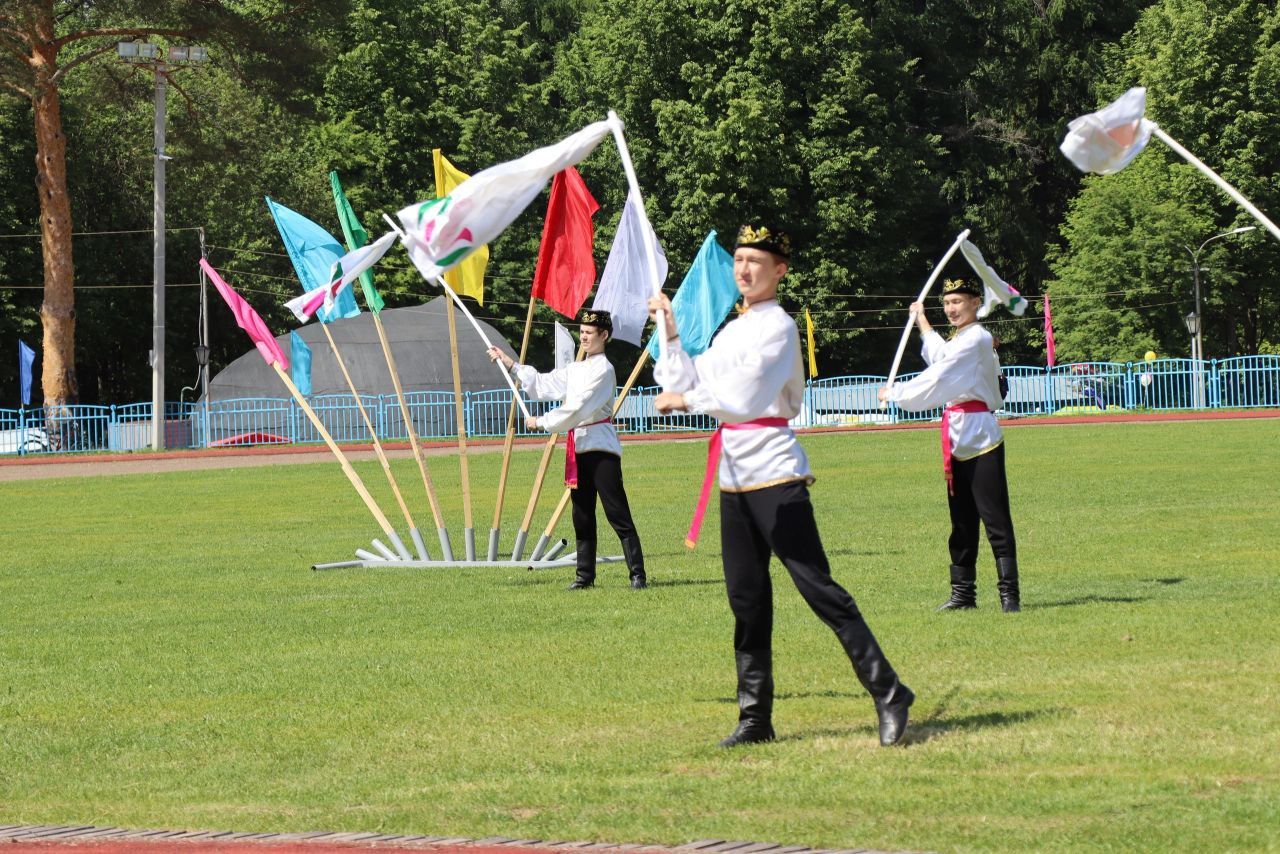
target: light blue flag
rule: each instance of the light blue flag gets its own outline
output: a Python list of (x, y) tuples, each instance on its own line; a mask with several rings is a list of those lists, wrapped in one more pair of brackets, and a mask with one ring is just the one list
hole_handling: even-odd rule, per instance
[[(733, 258), (716, 241), (717, 234), (713, 229), (705, 239), (672, 302), (682, 349), (691, 356), (701, 355), (710, 345), (712, 337), (739, 298), (739, 294), (733, 278)], [(655, 334), (650, 337), (647, 349), (655, 361), (659, 356), (657, 338)]]
[[(345, 253), (342, 244), (318, 224), (267, 197), (266, 202), (272, 214), (301, 284), (304, 293), (330, 284), (334, 265)], [(331, 310), (320, 309), (316, 315), (324, 323), (359, 315), (359, 309), (350, 288), (346, 288), (339, 294)]]
[(312, 380), (311, 376), (312, 352), (310, 348), (296, 331), (292, 331), (290, 335), (291, 349), (291, 378), (302, 395), (309, 397), (312, 393)]
[(35, 351), (19, 339), (19, 369), (21, 405), (26, 406), (30, 404), (32, 384), (32, 368), (35, 358)]

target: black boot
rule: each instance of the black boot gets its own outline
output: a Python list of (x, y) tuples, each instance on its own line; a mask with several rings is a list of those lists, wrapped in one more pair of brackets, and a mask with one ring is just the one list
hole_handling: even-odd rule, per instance
[(575, 579), (568, 589), (573, 590), (590, 588), (594, 586), (596, 571), (596, 541), (578, 540), (576, 556), (577, 566)]
[(768, 742), (776, 739), (771, 723), (771, 712), (774, 688), (771, 669), (771, 650), (735, 651), (737, 674), (737, 695), (740, 712), (738, 725), (732, 733), (720, 742), (721, 747), (729, 748), (745, 744)]
[(901, 739), (907, 727), (909, 709), (915, 698), (913, 692), (901, 681), (883, 653), (867, 624), (860, 617), (854, 625), (836, 632), (860, 682), (873, 698), (878, 718), (880, 744), (890, 747)]
[(1018, 570), (1016, 557), (1003, 557), (996, 559), (998, 581), (997, 586), (1002, 609), (1005, 613), (1020, 612), (1020, 596)]
[(936, 611), (963, 609), (973, 609), (977, 607), (976, 598), (976, 571), (974, 567), (963, 567), (952, 564), (950, 568), (951, 584), (951, 598), (938, 607)]
[(639, 537), (633, 534), (621, 540), (624, 556), (629, 572), (631, 589), (643, 589), (647, 587), (647, 577), (645, 572), (643, 554)]

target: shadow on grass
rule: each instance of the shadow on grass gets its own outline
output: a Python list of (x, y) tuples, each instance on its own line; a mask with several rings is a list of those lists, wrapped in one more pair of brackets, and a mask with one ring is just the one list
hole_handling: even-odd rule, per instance
[(864, 550), (844, 548), (839, 548), (835, 549), (827, 549), (825, 554), (829, 557), (875, 557), (891, 555), (900, 555), (905, 553), (905, 549), (894, 549)]
[(1068, 607), (1092, 604), (1121, 604), (1147, 601), (1153, 597), (1147, 596), (1105, 596), (1094, 594), (1090, 594), (1073, 598), (1048, 602), (1030, 603), (1023, 601), (1022, 610), (1031, 610), (1049, 608)]
[(1159, 584), (1168, 586), (1178, 584), (1186, 580), (1184, 577), (1167, 577), (1165, 578), (1157, 578), (1141, 579), (1144, 581), (1151, 583)]

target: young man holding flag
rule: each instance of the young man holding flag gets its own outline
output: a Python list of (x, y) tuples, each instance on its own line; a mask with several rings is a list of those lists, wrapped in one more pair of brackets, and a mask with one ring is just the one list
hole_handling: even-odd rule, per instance
[(596, 572), (596, 499), (599, 495), (607, 519), (620, 539), (633, 590), (648, 587), (642, 551), (623, 484), (621, 465), (622, 449), (612, 422), (616, 374), (603, 352), (613, 330), (609, 312), (585, 308), (577, 315), (584, 359), (548, 373), (540, 373), (530, 366), (520, 365), (496, 347), (489, 349), (490, 358), (513, 370), (523, 389), (534, 399), (563, 400), (562, 405), (541, 416), (526, 419), (527, 429), (567, 434), (565, 483), (572, 489), (572, 516), (577, 544), (577, 572), (571, 590), (594, 587)]
[(909, 307), (921, 332), (926, 370), (914, 379), (879, 391), (879, 397), (912, 412), (944, 407), (942, 422), (942, 453), (952, 527), (949, 543), (951, 558), (951, 598), (937, 610), (971, 609), (976, 607), (976, 565), (979, 541), (979, 521), (985, 526), (996, 562), (999, 598), (1004, 612), (1020, 611), (1020, 597), (1015, 537), (1011, 519), (1002, 432), (993, 412), (1003, 404), (999, 384), (999, 364), (991, 334), (976, 321), (984, 302), (984, 287), (974, 280), (946, 280), (942, 297), (943, 309), (954, 330), (950, 340), (944, 340), (927, 320), (922, 302)]
[(688, 541), (695, 541), (710, 486), (716, 451), (721, 451), (719, 465), (722, 560), (730, 606), (735, 618), (735, 652), (740, 723), (720, 745), (727, 747), (774, 740), (771, 713), (774, 688), (771, 656), (773, 612), (769, 558), (776, 553), (811, 609), (838, 636), (859, 680), (875, 701), (881, 745), (893, 745), (904, 735), (914, 694), (899, 680), (849, 593), (833, 579), (815, 521), (807, 487), (814, 481), (805, 455), (788, 423), (801, 409), (804, 386), (799, 333), (794, 321), (776, 302), (777, 285), (789, 269), (790, 237), (773, 227), (747, 224), (739, 229), (733, 259), (734, 279), (746, 310), (719, 333), (706, 352), (694, 359), (683, 351), (669, 300), (664, 296), (649, 300), (650, 311), (666, 311), (667, 352), (655, 367), (655, 377), (665, 390), (655, 400), (659, 412), (685, 411), (710, 414), (723, 422), (714, 437), (703, 492)]

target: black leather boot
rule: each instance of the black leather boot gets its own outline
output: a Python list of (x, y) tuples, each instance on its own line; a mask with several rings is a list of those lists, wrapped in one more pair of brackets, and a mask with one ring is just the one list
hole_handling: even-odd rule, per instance
[(1020, 611), (1020, 595), (1018, 570), (1016, 557), (996, 558), (998, 581), (997, 585), (1002, 611), (1008, 613)]
[(891, 746), (901, 739), (907, 728), (909, 707), (914, 703), (915, 695), (899, 678), (882, 651), (865, 621), (859, 619), (856, 624), (840, 631), (837, 634), (853, 666), (857, 678), (873, 699), (877, 713), (881, 746)]
[(639, 536), (633, 535), (622, 539), (621, 543), (630, 578), (631, 589), (643, 589), (648, 587), (647, 578), (644, 567), (644, 560)]
[(737, 695), (739, 707), (739, 723), (733, 732), (719, 743), (721, 747), (729, 748), (741, 745), (774, 741), (775, 734), (770, 721), (774, 687), (771, 669), (771, 651), (767, 650), (735, 651), (737, 675)]
[(578, 540), (576, 556), (577, 566), (575, 579), (567, 589), (573, 590), (590, 588), (594, 586), (596, 571), (596, 545), (595, 541)]
[(976, 598), (976, 571), (974, 567), (963, 567), (952, 564), (950, 568), (951, 586), (951, 598), (934, 610), (939, 611), (963, 609), (973, 609), (977, 607)]

